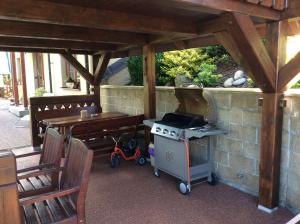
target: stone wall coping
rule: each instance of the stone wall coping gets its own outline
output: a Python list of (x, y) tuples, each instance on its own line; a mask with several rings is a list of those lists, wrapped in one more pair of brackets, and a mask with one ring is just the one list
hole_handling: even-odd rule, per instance
[[(204, 88), (204, 90), (207, 90), (212, 92), (221, 93), (249, 93), (258, 94), (262, 93), (260, 89), (258, 88)], [(101, 85), (101, 88), (104, 89), (117, 89), (136, 90), (142, 90), (143, 88), (143, 86), (132, 86), (112, 85)], [(300, 97), (300, 90), (298, 89), (290, 89), (284, 93), (286, 97)], [(174, 89), (174, 87), (166, 86), (157, 86), (156, 89), (158, 91), (173, 91)], [(197, 88), (186, 88), (189, 89), (199, 89)]]

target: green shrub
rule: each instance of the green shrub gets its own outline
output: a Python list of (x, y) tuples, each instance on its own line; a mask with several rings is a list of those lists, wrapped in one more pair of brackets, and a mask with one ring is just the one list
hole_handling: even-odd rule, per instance
[(202, 63), (200, 67), (201, 71), (198, 74), (194, 79), (193, 81), (197, 84), (200, 84), (206, 87), (213, 87), (217, 86), (220, 82), (222, 76), (221, 74), (217, 74), (213, 73), (215, 72), (217, 68), (216, 65), (204, 63)]
[[(129, 58), (127, 62), (128, 68), (130, 74), (131, 82), (132, 85), (143, 85), (143, 57), (141, 56), (133, 56)], [(156, 85), (161, 86), (163, 86), (170, 82), (172, 82), (174, 79), (163, 72), (161, 68), (161, 62), (163, 58), (163, 54), (161, 53), (157, 53), (155, 57), (156, 73)]]
[(40, 97), (44, 95), (46, 92), (47, 94), (47, 92), (44, 87), (40, 87), (36, 89), (35, 92), (35, 96)]

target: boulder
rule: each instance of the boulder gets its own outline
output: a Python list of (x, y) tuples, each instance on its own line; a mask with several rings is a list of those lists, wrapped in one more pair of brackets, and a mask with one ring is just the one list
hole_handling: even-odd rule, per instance
[(246, 82), (246, 78), (239, 78), (241, 79), (234, 80), (232, 84), (234, 86), (238, 86), (244, 84)]
[(234, 76), (234, 80), (239, 80), (237, 79), (245, 78), (246, 74), (241, 70), (239, 70), (235, 72)]
[(175, 79), (175, 86), (178, 87), (189, 87), (187, 86), (194, 84), (191, 82), (193, 81), (188, 78), (182, 75), (177, 75)]
[(232, 78), (228, 78), (224, 83), (224, 87), (231, 87), (233, 84), (234, 79)]

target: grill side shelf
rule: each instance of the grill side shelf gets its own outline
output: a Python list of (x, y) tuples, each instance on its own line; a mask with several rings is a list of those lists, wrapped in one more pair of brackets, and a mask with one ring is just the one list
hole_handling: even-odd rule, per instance
[(223, 130), (217, 129), (213, 129), (205, 131), (201, 131), (196, 129), (196, 130), (185, 129), (185, 138), (190, 138), (194, 137), (201, 138), (207, 136), (214, 136), (226, 134), (227, 132)]

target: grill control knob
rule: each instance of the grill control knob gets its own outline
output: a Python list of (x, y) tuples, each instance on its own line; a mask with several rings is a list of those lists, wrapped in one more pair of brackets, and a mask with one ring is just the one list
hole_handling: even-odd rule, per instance
[(166, 129), (164, 129), (163, 132), (163, 134), (167, 134), (169, 131)]
[(158, 126), (156, 129), (156, 132), (160, 132), (161, 130), (160, 126), (159, 128)]
[(175, 131), (171, 131), (170, 135), (173, 136), (177, 135), (176, 134), (176, 132)]

